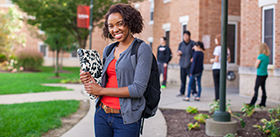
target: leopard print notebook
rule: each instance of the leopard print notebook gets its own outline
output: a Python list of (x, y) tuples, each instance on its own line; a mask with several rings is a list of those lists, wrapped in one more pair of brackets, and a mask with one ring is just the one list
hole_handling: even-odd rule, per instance
[[(78, 49), (77, 51), (77, 55), (78, 54), (81, 67), (81, 69), (85, 72), (89, 72), (93, 77), (97, 83), (97, 84), (101, 85), (101, 76), (103, 67), (102, 62), (102, 61), (99, 54), (96, 50)], [(95, 98), (95, 96), (90, 94), (89, 95), (91, 99)]]

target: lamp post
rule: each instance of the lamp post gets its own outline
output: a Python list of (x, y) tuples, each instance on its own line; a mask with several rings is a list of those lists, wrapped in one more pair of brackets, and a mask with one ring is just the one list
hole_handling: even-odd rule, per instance
[(220, 107), (219, 111), (215, 111), (214, 114), (214, 121), (227, 122), (231, 120), (231, 117), (229, 113), (225, 111), (226, 101), (225, 102), (226, 94), (226, 77), (227, 59), (227, 33), (228, 15), (228, 0), (222, 0), (222, 18), (221, 16), (222, 21), (221, 26), (222, 26), (221, 31), (222, 29), (221, 36), (221, 63), (220, 80), (219, 95), (220, 103)]
[(92, 14), (93, 10), (93, 0), (91, 0), (90, 7), (90, 20), (89, 31), (90, 35), (89, 48), (91, 50), (92, 36), (92, 28), (93, 30), (92, 22), (92, 18), (93, 14), (92, 16), (93, 12)]

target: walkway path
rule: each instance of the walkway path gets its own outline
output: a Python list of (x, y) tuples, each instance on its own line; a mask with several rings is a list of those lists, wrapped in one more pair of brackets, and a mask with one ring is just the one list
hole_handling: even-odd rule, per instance
[[(50, 86), (64, 86), (68, 88), (73, 89), (73, 91), (60, 91), (37, 93), (32, 93), (12, 95), (0, 95), (0, 104), (8, 104), (28, 102), (44, 101), (57, 100), (67, 100), (71, 99), (80, 100), (87, 100), (89, 99), (87, 95), (83, 94), (83, 84), (44, 84)], [(209, 105), (213, 100), (214, 96), (214, 92), (213, 88), (203, 88), (202, 91), (201, 101), (194, 101), (192, 97), (189, 102), (182, 101), (183, 97), (175, 97), (179, 90), (179, 86), (168, 86), (168, 88), (162, 90), (161, 103), (160, 101), (159, 107), (162, 109), (181, 109), (185, 110), (189, 106), (197, 107), (199, 110), (203, 110), (207, 111), (210, 109)], [(62, 137), (76, 137), (80, 136), (85, 137), (93, 137), (93, 114), (95, 109), (94, 104), (95, 106), (95, 101), (91, 101), (90, 109), (86, 116), (76, 125), (64, 134)], [(167, 135), (167, 128), (165, 120), (161, 112), (159, 110), (156, 115), (149, 119), (145, 120), (144, 128), (142, 137), (163, 137)], [(227, 88), (227, 99), (225, 100), (230, 100), (231, 108), (234, 111), (240, 111), (243, 102), (248, 103), (252, 97), (239, 96), (237, 88)], [(267, 101), (267, 106), (262, 110), (266, 111), (271, 108), (274, 108), (280, 105), (280, 102), (273, 102)], [(260, 99), (256, 102), (259, 103)]]

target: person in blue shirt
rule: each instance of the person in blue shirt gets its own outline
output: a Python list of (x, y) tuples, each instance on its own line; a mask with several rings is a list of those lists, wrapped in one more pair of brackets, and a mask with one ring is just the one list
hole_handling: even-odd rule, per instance
[(204, 44), (202, 42), (198, 41), (193, 48), (196, 51), (193, 54), (193, 59), (190, 70), (190, 79), (188, 85), (188, 91), (187, 96), (184, 100), (183, 98), (184, 101), (188, 101), (190, 100), (191, 88), (192, 85), (195, 84), (195, 80), (196, 78), (198, 88), (198, 92), (196, 98), (195, 96), (195, 101), (199, 101), (200, 100), (201, 92), (201, 78), (204, 67), (203, 68), (204, 55), (203, 51), (205, 50), (204, 48)]
[(263, 43), (259, 45), (259, 50), (258, 48), (259, 54), (255, 64), (255, 68), (257, 68), (257, 77), (255, 83), (254, 91), (255, 91), (253, 98), (252, 98), (250, 103), (246, 105), (248, 105), (252, 106), (256, 103), (258, 95), (258, 90), (261, 85), (262, 93), (261, 103), (258, 105), (261, 107), (265, 107), (266, 105), (266, 97), (267, 99), (265, 85), (266, 84), (266, 80), (268, 76), (267, 68), (269, 63), (269, 59), (270, 51), (266, 43)]
[(172, 57), (172, 53), (168, 45), (166, 45), (166, 37), (162, 37), (160, 40), (161, 45), (158, 47), (157, 52), (157, 60), (159, 72), (161, 74), (163, 74), (163, 79), (161, 87), (162, 89), (165, 88), (166, 88), (167, 72), (168, 64)]

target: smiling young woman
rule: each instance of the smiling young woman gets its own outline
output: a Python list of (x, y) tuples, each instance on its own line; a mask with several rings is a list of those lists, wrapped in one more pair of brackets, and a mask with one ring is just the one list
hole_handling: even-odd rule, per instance
[[(95, 136), (98, 137), (111, 137), (115, 136), (120, 137), (138, 137), (140, 134), (141, 116), (145, 106), (145, 100), (143, 95), (147, 86), (150, 75), (153, 56), (150, 46), (144, 42), (141, 43), (137, 52), (137, 63), (135, 69), (132, 65), (131, 60), (131, 52), (132, 46), (138, 39), (133, 37), (133, 34), (141, 33), (143, 28), (143, 19), (139, 11), (134, 8), (130, 5), (124, 4), (117, 4), (111, 6), (105, 17), (102, 37), (118, 41), (118, 45), (113, 48), (110, 53), (106, 53), (109, 45), (103, 50), (103, 60), (105, 57), (105, 61), (103, 65), (102, 82), (100, 87), (91, 76), (81, 70), (80, 77), (81, 80), (84, 84), (85, 90), (90, 94), (98, 96), (96, 100), (96, 110), (94, 118)], [(90, 79), (94, 82), (89, 83)]]

